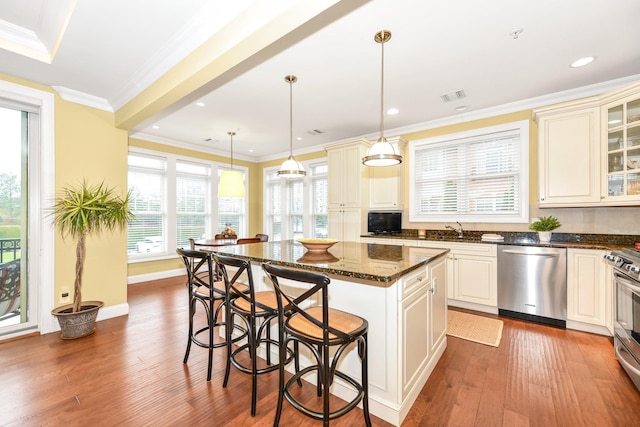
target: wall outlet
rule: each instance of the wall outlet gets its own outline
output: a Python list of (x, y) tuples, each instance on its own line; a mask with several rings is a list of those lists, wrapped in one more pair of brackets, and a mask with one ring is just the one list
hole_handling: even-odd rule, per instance
[(71, 301), (70, 293), (68, 289), (62, 289), (60, 292), (59, 298), (59, 302), (62, 303), (70, 303)]

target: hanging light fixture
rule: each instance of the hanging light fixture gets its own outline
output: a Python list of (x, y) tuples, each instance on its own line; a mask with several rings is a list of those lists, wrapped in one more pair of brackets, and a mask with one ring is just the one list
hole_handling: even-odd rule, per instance
[(231, 161), (230, 166), (231, 170), (225, 170), (221, 172), (218, 190), (218, 197), (245, 197), (244, 175), (239, 171), (233, 169), (233, 137), (236, 133), (232, 131), (228, 132), (231, 138)]
[(386, 30), (382, 30), (375, 34), (374, 40), (382, 45), (381, 90), (380, 130), (380, 136), (376, 142), (371, 146), (367, 152), (366, 156), (362, 158), (362, 164), (369, 166), (388, 166), (400, 164), (402, 161), (402, 157), (398, 152), (396, 148), (393, 144), (388, 142), (384, 136), (384, 43), (390, 40), (391, 36), (390, 32)]
[(284, 161), (279, 171), (277, 172), (279, 177), (290, 178), (297, 177), (306, 175), (306, 172), (301, 164), (295, 160), (292, 154), (293, 136), (293, 117), (292, 94), (292, 85), (297, 81), (297, 77), (293, 75), (287, 75), (284, 79), (290, 86), (290, 155), (287, 160)]

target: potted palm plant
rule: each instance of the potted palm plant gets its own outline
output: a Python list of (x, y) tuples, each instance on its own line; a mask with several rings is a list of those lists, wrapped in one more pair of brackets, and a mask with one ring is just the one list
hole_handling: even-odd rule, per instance
[(551, 241), (552, 230), (553, 230), (561, 226), (561, 224), (558, 219), (552, 216), (547, 216), (545, 217), (541, 217), (530, 225), (530, 229), (538, 232), (539, 237), (539, 241), (545, 243)]
[(130, 192), (124, 197), (119, 196), (114, 189), (106, 186), (104, 182), (94, 186), (89, 186), (84, 180), (81, 185), (74, 187), (65, 187), (57, 197), (52, 208), (53, 223), (63, 238), (70, 237), (76, 240), (76, 255), (73, 303), (61, 306), (52, 310), (52, 314), (57, 318), (61, 328), (63, 338), (67, 339), (85, 336), (92, 333), (99, 308), (104, 305), (101, 301), (82, 301), (82, 278), (86, 251), (85, 241), (88, 236), (95, 235), (108, 231), (124, 230), (131, 219), (135, 218), (129, 209)]

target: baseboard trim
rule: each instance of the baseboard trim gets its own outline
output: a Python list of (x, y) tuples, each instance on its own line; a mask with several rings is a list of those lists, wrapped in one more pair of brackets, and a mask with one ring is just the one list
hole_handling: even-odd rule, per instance
[(134, 276), (129, 276), (127, 279), (127, 284), (132, 284), (162, 279), (172, 277), (184, 275), (186, 274), (184, 269), (177, 269), (173, 270), (169, 270), (151, 273), (138, 275)]

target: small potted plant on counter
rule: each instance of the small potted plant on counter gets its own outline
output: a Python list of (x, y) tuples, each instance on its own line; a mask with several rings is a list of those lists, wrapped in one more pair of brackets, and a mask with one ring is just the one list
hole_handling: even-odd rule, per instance
[(530, 225), (530, 229), (538, 232), (539, 238), (540, 243), (547, 243), (551, 241), (552, 230), (553, 230), (561, 226), (561, 224), (558, 219), (552, 216), (548, 216), (544, 217), (541, 217)]
[(85, 257), (85, 241), (87, 236), (99, 234), (106, 231), (114, 231), (125, 230), (129, 221), (133, 219), (133, 215), (129, 209), (130, 192), (124, 197), (119, 196), (113, 188), (107, 187), (104, 183), (94, 186), (89, 186), (84, 182), (80, 186), (63, 188), (61, 194), (56, 198), (52, 211), (54, 225), (64, 239), (67, 235), (76, 240), (76, 252), (75, 275), (73, 304), (68, 304), (56, 308), (51, 312), (58, 319), (62, 332), (62, 338), (69, 339), (82, 337), (92, 333), (96, 317), (99, 309), (104, 304), (99, 301), (82, 301), (82, 279)]

